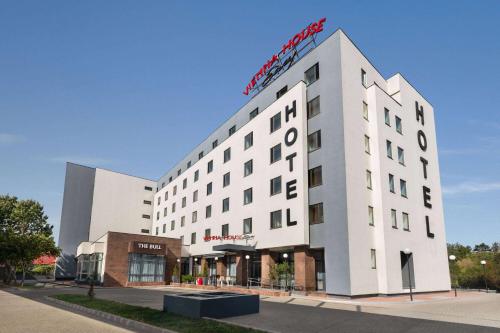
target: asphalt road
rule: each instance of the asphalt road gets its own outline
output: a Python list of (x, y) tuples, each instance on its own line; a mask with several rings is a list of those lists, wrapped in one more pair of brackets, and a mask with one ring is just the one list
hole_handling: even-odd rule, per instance
[[(241, 324), (273, 332), (301, 333), (306, 332), (372, 332), (389, 333), (393, 332), (430, 333), (440, 333), (491, 332), (500, 333), (500, 329), (488, 327), (410, 318), (361, 312), (289, 304), (261, 301), (260, 314), (229, 318), (225, 321), (237, 324)], [(169, 293), (178, 293), (173, 291), (127, 288), (98, 288), (96, 292), (96, 297), (136, 305), (162, 309), (163, 295)], [(15, 293), (34, 300), (43, 301), (43, 297), (50, 294), (69, 293), (85, 293), (87, 289), (77, 288), (45, 288), (23, 291), (17, 291)]]

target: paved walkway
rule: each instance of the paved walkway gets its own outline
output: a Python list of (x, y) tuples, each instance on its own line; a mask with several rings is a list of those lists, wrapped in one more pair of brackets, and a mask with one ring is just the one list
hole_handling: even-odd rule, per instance
[(113, 326), (109, 324), (66, 311), (0, 290), (0, 333), (27, 333), (31, 332), (44, 333), (70, 332), (75, 333), (97, 332), (126, 333), (131, 331)]

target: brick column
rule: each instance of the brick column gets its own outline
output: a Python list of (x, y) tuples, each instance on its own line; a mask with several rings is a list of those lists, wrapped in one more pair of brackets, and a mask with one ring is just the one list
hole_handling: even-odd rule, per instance
[(225, 258), (220, 256), (216, 264), (216, 274), (220, 276), (225, 276), (226, 274), (226, 269)]
[(316, 289), (315, 270), (315, 260), (306, 247), (303, 246), (299, 247), (295, 247), (294, 252), (294, 273), (295, 285), (298, 287), (302, 287), (308, 291)]
[(236, 283), (237, 285), (246, 286), (247, 284), (247, 259), (244, 257), (248, 254), (246, 253), (240, 253), (240, 254), (236, 256), (236, 274), (237, 272), (236, 279)]
[(269, 250), (265, 249), (261, 251), (261, 282), (265, 285), (269, 285), (271, 281), (270, 282), (269, 276), (270, 268), (275, 265), (275, 260), (273, 256), (270, 252)]

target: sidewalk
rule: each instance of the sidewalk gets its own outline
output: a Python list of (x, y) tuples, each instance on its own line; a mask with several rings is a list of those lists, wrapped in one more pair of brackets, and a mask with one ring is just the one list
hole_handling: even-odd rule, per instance
[(46, 333), (69, 332), (75, 333), (98, 332), (123, 333), (132, 332), (100, 321), (95, 320), (37, 302), (0, 290), (0, 333), (24, 333), (29, 332)]

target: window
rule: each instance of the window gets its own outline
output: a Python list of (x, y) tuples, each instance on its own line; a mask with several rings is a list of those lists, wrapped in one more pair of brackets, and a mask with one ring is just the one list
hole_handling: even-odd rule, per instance
[(322, 185), (322, 166), (318, 166), (309, 170), (308, 176), (309, 188), (311, 188), (317, 186)]
[(281, 193), (281, 175), (270, 180), (270, 195), (272, 196)]
[(385, 124), (389, 126), (391, 126), (390, 123), (390, 111), (386, 108), (384, 108), (384, 112)]
[(406, 181), (401, 179), (400, 180), (400, 190), (401, 196), (407, 198), (407, 190)]
[[(175, 228), (175, 220), (173, 220), (172, 219), (171, 224), (170, 230), (174, 230)], [(166, 226), (164, 223), (164, 228)]]
[(214, 140), (212, 143), (212, 149), (216, 148), (218, 145), (218, 140)]
[(308, 152), (312, 152), (320, 148), (321, 148), (321, 131), (319, 130), (309, 135), (308, 136)]
[(147, 191), (152, 191), (152, 187), (148, 186), (146, 186), (143, 188)]
[(190, 162), (192, 161), (188, 161), (187, 164), (187, 168), (190, 168), (192, 163)]
[(249, 189), (244, 190), (244, 205), (246, 205), (252, 203), (253, 199), (253, 193), (252, 188), (247, 188)]
[(198, 190), (197, 190), (193, 192), (193, 202), (197, 202), (198, 200)]
[(362, 83), (366, 88), (367, 84), (367, 74), (365, 70), (361, 69), (361, 81)]
[(222, 237), (226, 237), (229, 236), (229, 224), (226, 224), (222, 225), (222, 228), (221, 233)]
[(315, 204), (309, 205), (309, 224), (312, 225), (316, 224), (320, 224), (324, 222), (323, 207), (323, 203), (319, 203)]
[(157, 255), (138, 253), (128, 253), (128, 282), (160, 282), (164, 281), (165, 277), (165, 257), (161, 255)]
[(307, 105), (307, 115), (308, 119), (312, 118), (320, 113), (320, 96), (318, 96), (308, 102)]
[(223, 198), (222, 207), (222, 212), (226, 212), (229, 211), (229, 198), (225, 198), (224, 200)]
[(270, 120), (270, 133), (272, 133), (281, 128), (281, 113), (276, 113)]
[(396, 116), (395, 117), (396, 127), (396, 131), (401, 134), (403, 134), (402, 131), (402, 122), (400, 118)]
[(400, 147), (397, 148), (398, 152), (398, 161), (401, 165), (405, 165), (404, 156), (404, 149)]
[(191, 235), (191, 244), (196, 244), (196, 234), (194, 231)]
[(181, 225), (179, 226), (184, 227), (185, 225), (185, 216), (182, 216), (181, 219)]
[(253, 160), (250, 160), (244, 163), (244, 175), (245, 177), (253, 173)]
[(278, 144), (270, 149), (270, 162), (271, 164), (281, 159), (281, 144)]
[(282, 224), (282, 212), (281, 210), (277, 210), (270, 213), (270, 225), (271, 229), (274, 229), (281, 228)]
[(314, 65), (306, 71), (304, 76), (306, 85), (309, 85), (313, 83), (319, 79), (319, 64), (317, 63)]
[(402, 215), (403, 230), (408, 231), (410, 230), (409, 225), (409, 217), (408, 213), (403, 212)]
[(288, 89), (287, 86), (285, 86), (279, 90), (276, 94), (276, 99), (278, 99), (284, 95), (284, 93), (285, 95)]
[(244, 138), (244, 148), (245, 150), (253, 146), (253, 132), (249, 132)]
[(213, 206), (209, 205), (207, 206), (206, 207), (206, 212), (205, 216), (206, 218), (210, 218), (212, 213), (212, 207)]
[(223, 187), (225, 187), (229, 185), (230, 183), (230, 174), (229, 172), (223, 175)]
[(390, 192), (395, 193), (395, 191), (394, 176), (391, 174), (389, 174), (389, 186)]
[(252, 232), (252, 218), (247, 218), (243, 220), (243, 234), (251, 234)]
[(194, 174), (194, 181), (192, 182), (197, 182), (199, 179), (199, 170), (196, 170)]
[(366, 177), (367, 187), (368, 189), (372, 189), (372, 182), (371, 171), (367, 170), (366, 171)]
[(236, 131), (236, 126), (234, 125), (230, 128), (229, 129), (229, 136), (233, 135)]
[(173, 195), (175, 196), (177, 193), (177, 186), (176, 184), (173, 188)]
[(157, 199), (157, 203), (159, 206), (161, 202), (161, 198), (159, 195)]
[(211, 237), (211, 229), (205, 229), (205, 235), (204, 239), (207, 243), (210, 239)]
[(370, 226), (374, 226), (374, 213), (373, 208), (372, 206), (368, 206), (368, 221)]
[(181, 173), (181, 169), (178, 169), (177, 172), (178, 177)]
[(181, 245), (184, 245), (184, 236), (180, 236), (180, 241)]
[(397, 229), (397, 214), (395, 209), (391, 209), (391, 223), (392, 227)]
[(164, 217), (167, 216), (167, 207), (165, 207), (164, 210), (163, 215)]
[(165, 182), (162, 182), (161, 188), (163, 189), (165, 186)]
[(159, 220), (160, 214), (160, 212), (157, 212), (156, 215), (156, 220)]
[(365, 137), (365, 141), (364, 139), (365, 147), (365, 152), (369, 154), (370, 154), (370, 139), (366, 134)]
[(213, 170), (213, 160), (212, 160), (208, 162), (207, 165), (207, 174), (211, 173)]
[(149, 229), (141, 229), (141, 233), (148, 234), (149, 234)]
[(197, 211), (193, 211), (192, 214), (192, 223), (196, 223), (197, 221)]
[(224, 152), (224, 159), (223, 157), (224, 163), (228, 162), (231, 158), (231, 148), (227, 148)]
[(387, 157), (391, 159), (393, 158), (392, 155), (392, 145), (391, 141), (387, 140), (386, 141), (386, 151)]
[(172, 213), (175, 213), (176, 205), (175, 201), (173, 204), (172, 202), (172, 210), (171, 208)]
[(211, 182), (207, 184), (207, 192), (206, 190), (207, 196), (212, 194), (212, 182)]
[(187, 186), (187, 178), (183, 179), (183, 188), (184, 190)]
[(372, 269), (376, 269), (376, 251), (375, 249), (371, 249), (371, 267)]
[(186, 207), (186, 197), (183, 197), (182, 200), (181, 206), (182, 208)]
[(257, 116), (259, 112), (259, 109), (257, 108), (253, 110), (249, 113), (249, 120), (251, 120)]
[(167, 201), (168, 199), (168, 191), (165, 192), (164, 200)]
[(169, 183), (171, 183), (173, 178), (172, 177), (171, 175), (169, 178)]
[[(166, 224), (163, 224), (162, 228), (162, 232), (165, 233), (166, 233)], [(172, 225), (172, 223), (175, 221), (172, 221), (171, 226), (171, 230), (173, 230)]]
[(365, 120), (369, 120), (368, 105), (366, 102), (363, 102), (363, 116)]
[(143, 213), (142, 218), (146, 219), (150, 219), (151, 218), (150, 215), (144, 214)]
[(159, 231), (159, 227), (156, 227), (155, 230), (155, 235), (158, 235)]
[(152, 203), (152, 202), (148, 200), (144, 200), (143, 203), (147, 205), (151, 205)]

